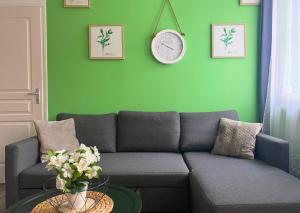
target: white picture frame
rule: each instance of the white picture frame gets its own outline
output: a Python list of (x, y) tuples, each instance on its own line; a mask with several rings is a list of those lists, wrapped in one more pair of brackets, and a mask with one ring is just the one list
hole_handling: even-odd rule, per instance
[(92, 59), (124, 59), (124, 27), (121, 25), (90, 25), (89, 28), (89, 58)]
[(213, 24), (212, 27), (212, 58), (245, 58), (246, 56), (247, 51), (246, 46), (246, 25), (244, 24)]
[(261, 2), (261, 0), (240, 0), (240, 5), (244, 5), (242, 6), (247, 5), (259, 5)]
[(69, 7), (85, 8), (90, 8), (91, 4), (91, 0), (64, 0), (64, 7), (68, 8)]

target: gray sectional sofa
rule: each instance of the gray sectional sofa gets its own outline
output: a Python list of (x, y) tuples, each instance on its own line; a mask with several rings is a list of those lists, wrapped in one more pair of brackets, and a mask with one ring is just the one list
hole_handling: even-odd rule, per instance
[[(110, 174), (110, 183), (123, 185), (138, 190), (142, 198), (144, 212), (175, 212), (218, 213), (300, 213), (300, 180), (288, 174), (289, 166), (289, 147), (288, 142), (262, 134), (257, 135), (256, 156), (255, 160), (246, 160), (214, 155), (210, 154), (216, 137), (220, 118), (239, 119), (236, 111), (225, 111), (223, 112), (201, 113), (185, 113), (169, 112), (157, 113), (135, 112), (122, 112), (118, 114), (96, 115), (81, 115), (59, 114), (56, 120), (61, 120), (71, 118), (75, 119), (77, 137), (82, 144), (97, 146), (102, 153), (101, 164), (105, 173)], [(39, 161), (39, 143), (37, 138), (33, 137), (6, 147), (6, 201), (8, 206), (25, 197), (40, 191), (45, 180), (56, 174), (53, 172), (49, 173)]]

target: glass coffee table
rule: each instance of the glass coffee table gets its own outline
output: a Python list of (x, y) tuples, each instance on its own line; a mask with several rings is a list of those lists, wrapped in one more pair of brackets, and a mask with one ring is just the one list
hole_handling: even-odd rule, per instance
[[(115, 185), (108, 185), (105, 193), (113, 199), (114, 203), (114, 207), (112, 213), (139, 213), (141, 212), (142, 204), (141, 199), (137, 193), (130, 189), (123, 187)], [(51, 194), (50, 194), (46, 192), (43, 192), (36, 194), (21, 200), (9, 208), (8, 211), (10, 213), (30, 213), (35, 206), (51, 197)]]

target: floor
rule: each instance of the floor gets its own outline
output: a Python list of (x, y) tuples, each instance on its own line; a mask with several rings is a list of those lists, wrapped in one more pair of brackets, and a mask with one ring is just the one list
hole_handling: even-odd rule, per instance
[(7, 211), (5, 209), (5, 186), (2, 184), (0, 184), (0, 213), (6, 213)]

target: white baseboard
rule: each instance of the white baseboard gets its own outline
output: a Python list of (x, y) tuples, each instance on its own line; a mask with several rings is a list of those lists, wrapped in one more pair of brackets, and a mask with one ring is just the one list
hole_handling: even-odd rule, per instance
[(4, 164), (0, 164), (0, 184), (6, 183), (5, 182), (5, 165)]

